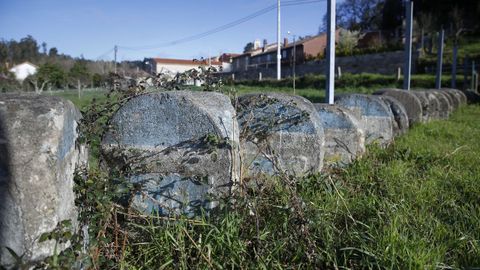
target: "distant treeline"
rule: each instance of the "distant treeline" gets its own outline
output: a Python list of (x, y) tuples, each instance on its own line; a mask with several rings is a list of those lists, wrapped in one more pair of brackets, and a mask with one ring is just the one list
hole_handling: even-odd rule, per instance
[[(18, 41), (14, 40), (0, 40), (0, 91), (36, 90), (51, 89), (64, 89), (84, 87), (102, 87), (107, 81), (110, 73), (114, 71), (114, 65), (113, 61), (98, 60), (87, 60), (82, 56), (75, 58), (69, 55), (64, 54), (60, 54), (56, 47), (48, 47), (45, 42), (39, 44), (32, 36), (28, 35)], [(25, 62), (25, 60), (39, 67), (37, 74), (29, 77), (22, 83), (17, 82), (8, 70), (15, 65)], [(142, 61), (124, 61), (117, 64), (117, 72), (126, 76), (131, 76), (142, 74)]]

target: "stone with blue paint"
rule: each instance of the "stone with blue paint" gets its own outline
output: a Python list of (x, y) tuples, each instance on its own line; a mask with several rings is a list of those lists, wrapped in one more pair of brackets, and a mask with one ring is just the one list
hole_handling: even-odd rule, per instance
[(448, 90), (449, 89), (440, 89), (439, 91), (446, 96), (449, 100), (454, 110), (458, 109), (461, 103), (461, 101), (457, 95), (453, 92)]
[(394, 121), (392, 122), (394, 135), (397, 136), (404, 134), (408, 131), (409, 127), (409, 121), (408, 116), (406, 110), (402, 104), (395, 98), (391, 96), (385, 95), (379, 95), (378, 97), (384, 101), (385, 103), (390, 109), (394, 117)]
[(436, 96), (429, 91), (426, 91), (422, 89), (414, 89), (416, 90), (412, 90), (412, 93), (416, 95), (420, 100), (422, 104), (423, 112), (423, 116), (424, 122), (427, 122), (433, 120), (439, 119), (440, 117), (441, 104), (440, 103)]
[(393, 125), (394, 117), (389, 108), (378, 96), (359, 94), (344, 94), (335, 97), (335, 104), (345, 107), (353, 111), (354, 115), (359, 118), (362, 128), (365, 133), (365, 140), (366, 144), (376, 143), (383, 147), (388, 145), (392, 141), (394, 136), (393, 131)]
[(435, 96), (439, 103), (439, 114), (438, 114), (440, 119), (447, 119), (452, 111), (453, 111), (453, 107), (451, 105), (450, 101), (447, 97), (441, 90), (435, 89), (429, 89), (428, 92), (429, 93)]
[(382, 89), (375, 92), (374, 95), (384, 95), (393, 97), (401, 103), (405, 109), (409, 120), (409, 126), (413, 125), (413, 124), (418, 122), (422, 122), (423, 116), (422, 104), (417, 96), (410, 91), (398, 89), (388, 88), (386, 89)]
[(260, 174), (273, 175), (282, 174), (299, 176), (320, 171), (323, 165), (324, 151), (324, 132), (320, 118), (312, 103), (302, 97), (276, 93), (264, 93), (260, 94), (250, 94), (239, 97), (236, 105), (241, 134), (242, 164), (245, 170), (247, 180)]
[(132, 200), (134, 206), (137, 210), (150, 214), (196, 216), (202, 212), (207, 212), (215, 208), (219, 200), (229, 196), (239, 178), (240, 171), (239, 142), (239, 130), (234, 109), (229, 98), (223, 94), (212, 92), (188, 91), (168, 91), (141, 95), (130, 100), (117, 111), (111, 121), (112, 130), (107, 132), (102, 141), (103, 157), (112, 168), (121, 168), (128, 165), (131, 170), (129, 180), (141, 187)]
[(338, 166), (342, 167), (350, 163), (357, 158), (361, 157), (365, 152), (365, 136), (359, 121), (350, 110), (336, 105), (324, 104), (316, 103), (315, 107), (319, 115), (323, 125), (325, 136), (325, 152), (324, 163), (325, 167)]
[(40, 235), (53, 231), (61, 221), (70, 220), (75, 228), (77, 221), (77, 210), (75, 206), (75, 195), (73, 190), (75, 169), (86, 164), (86, 155), (76, 146), (77, 132), (77, 123), (81, 117), (80, 113), (71, 102), (58, 97), (41, 95), (17, 94), (0, 94), (0, 266), (9, 269), (16, 262), (5, 247), (12, 249), (17, 255), (21, 256), (24, 263), (34, 262), (53, 255), (67, 247), (65, 243), (57, 245), (56, 240), (39, 241)]

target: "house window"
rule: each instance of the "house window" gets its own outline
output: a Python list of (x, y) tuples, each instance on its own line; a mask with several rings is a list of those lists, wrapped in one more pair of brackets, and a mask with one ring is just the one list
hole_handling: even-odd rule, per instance
[(270, 62), (272, 59), (271, 60), (272, 56), (273, 55), (269, 54), (267, 56), (267, 62)]
[(287, 50), (283, 50), (282, 53), (282, 58), (286, 59), (287, 57)]

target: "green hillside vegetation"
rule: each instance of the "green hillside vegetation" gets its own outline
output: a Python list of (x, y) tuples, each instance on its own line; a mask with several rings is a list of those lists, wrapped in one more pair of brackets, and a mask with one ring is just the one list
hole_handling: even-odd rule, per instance
[[(465, 58), (474, 59), (480, 60), (480, 37), (476, 36), (466, 36), (460, 38), (458, 46), (458, 58), (457, 63), (462, 65)], [(444, 64), (451, 64), (453, 60), (453, 46), (454, 42), (451, 38), (446, 40), (444, 51)], [(422, 54), (420, 61), (420, 65), (436, 65), (437, 59), (437, 50), (435, 49), (432, 54), (426, 53)]]

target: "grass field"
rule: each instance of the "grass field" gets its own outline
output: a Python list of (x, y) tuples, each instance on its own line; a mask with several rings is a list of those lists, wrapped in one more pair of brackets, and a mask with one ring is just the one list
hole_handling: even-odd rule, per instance
[(67, 99), (73, 102), (78, 108), (82, 109), (88, 105), (89, 104), (90, 104), (93, 99), (102, 100), (106, 98), (106, 93), (108, 92), (104, 89), (95, 90), (93, 89), (86, 89), (81, 92), (81, 96), (79, 98), (78, 91), (76, 90), (66, 90), (60, 91), (44, 92), (45, 95), (54, 95), (62, 97)]

